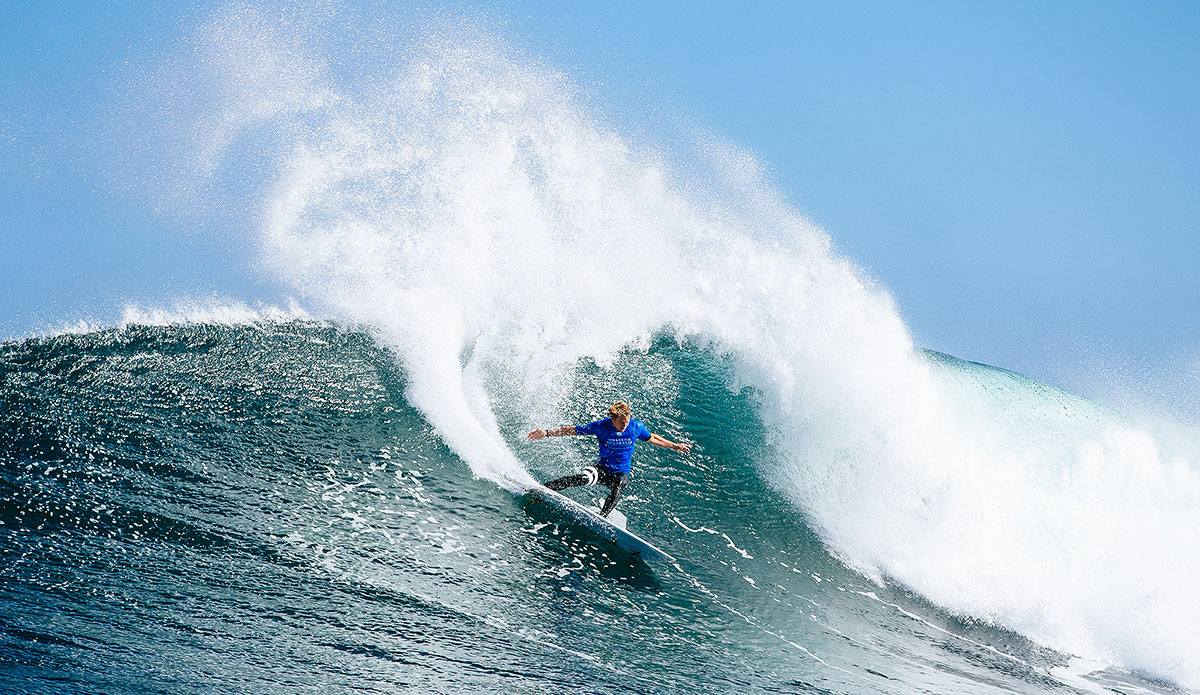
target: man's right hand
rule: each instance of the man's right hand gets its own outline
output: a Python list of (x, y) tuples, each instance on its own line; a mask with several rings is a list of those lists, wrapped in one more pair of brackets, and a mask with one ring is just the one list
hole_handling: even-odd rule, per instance
[(530, 441), (534, 441), (538, 440), (547, 436), (547, 431), (540, 429), (536, 429), (529, 432), (527, 436)]

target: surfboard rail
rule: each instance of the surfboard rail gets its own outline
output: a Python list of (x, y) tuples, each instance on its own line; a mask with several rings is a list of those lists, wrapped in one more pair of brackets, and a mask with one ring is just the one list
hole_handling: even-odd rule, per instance
[(528, 496), (548, 504), (573, 518), (576, 522), (595, 533), (619, 548), (644, 559), (670, 563), (675, 563), (675, 558), (633, 533), (621, 528), (583, 505), (559, 493), (540, 485), (526, 490)]

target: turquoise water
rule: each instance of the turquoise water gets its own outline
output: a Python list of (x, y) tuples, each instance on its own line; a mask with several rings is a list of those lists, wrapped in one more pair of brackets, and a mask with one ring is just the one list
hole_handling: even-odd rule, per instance
[[(608, 366), (582, 361), (562, 420), (593, 418), (610, 392), (623, 394), (653, 430), (696, 442), (692, 457), (641, 446), (624, 509), (631, 527), (680, 558), (676, 566), (646, 565), (472, 472), (406, 399), (406, 377), (393, 355), (365, 333), (307, 321), (233, 325), (140, 326), (9, 342), (0, 345), (0, 552), (0, 691), (64, 693), (378, 692), (895, 693), (1073, 692), (1082, 683), (1130, 693), (1157, 689), (1151, 681), (1114, 668), (1073, 668), (1071, 658), (980, 620), (950, 614), (889, 580), (874, 583), (836, 559), (799, 509), (761, 472), (773, 449), (752, 388), (727, 389), (728, 365), (708, 351), (664, 340), (623, 354)], [(593, 447), (586, 440), (523, 443), (520, 412), (503, 425), (506, 442), (536, 478), (560, 475), (588, 462)], [(670, 373), (676, 389), (638, 388), (647, 375)]]

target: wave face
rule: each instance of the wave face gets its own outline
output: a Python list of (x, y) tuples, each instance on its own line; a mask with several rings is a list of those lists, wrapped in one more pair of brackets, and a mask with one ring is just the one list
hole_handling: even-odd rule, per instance
[[(776, 692), (1068, 692), (1083, 679), (1069, 659), (993, 626), (953, 617), (895, 584), (876, 585), (831, 556), (802, 513), (759, 473), (770, 439), (752, 390), (730, 391), (728, 359), (666, 339), (615, 355), (608, 366), (581, 360), (560, 416), (568, 422), (592, 418), (596, 401), (623, 392), (658, 432), (690, 432), (703, 451), (686, 460), (663, 450), (638, 449), (636, 478), (622, 507), (635, 527), (683, 559), (678, 567), (647, 567), (472, 472), (404, 395), (412, 384), (391, 351), (366, 334), (308, 321), (244, 325), (127, 326), (120, 329), (6, 343), (0, 346), (0, 544), (4, 593), (0, 601), (0, 690), (28, 692), (416, 691), (453, 693), (577, 691), (669, 693)], [(506, 425), (506, 442), (540, 479), (576, 469), (595, 454), (584, 440), (525, 443)], [(1109, 668), (1086, 678), (1134, 692), (1151, 684)]]
[[(260, 455), (234, 459), (210, 477), (190, 462), (163, 465), (206, 490), (249, 485), (242, 500), (264, 516), (247, 521), (219, 500), (208, 521), (259, 548), (261, 561), (306, 571), (313, 560), (366, 597), (339, 621), (379, 606), (447, 616), (457, 629), (412, 628), (445, 648), (432, 657), (394, 628), (390, 648), (366, 637), (320, 639), (351, 663), (387, 661), (397, 680), (455, 663), (482, 679), (540, 679), (564, 658), (590, 664), (588, 674), (614, 685), (644, 666), (656, 677), (641, 683), (727, 691), (742, 679), (764, 689), (794, 682), (854, 693), (867, 686), (916, 688), (931, 667), (955, 689), (1037, 680), (1051, 669), (1018, 635), (1055, 650), (1191, 686), (1200, 685), (1200, 650), (1190, 632), (1200, 613), (1189, 587), (1200, 574), (1200, 492), (1186, 439), (1172, 450), (1148, 431), (1087, 403), (1009, 374), (916, 349), (892, 302), (769, 185), (753, 157), (713, 137), (670, 153), (621, 135), (582, 102), (570, 80), (480, 30), (451, 24), (395, 50), (329, 35), (331, 19), (289, 16), (285, 22), (241, 5), (206, 23), (150, 91), (185, 91), (185, 112), (166, 115), (157, 132), (193, 138), (179, 159), (216, 182), (208, 191), (250, 190), (258, 213), (259, 261), (302, 296), (313, 314), (353, 331), (274, 323), (262, 335), (348, 348), (262, 346), (261, 389), (315, 383), (322, 407), (298, 406), (265, 434), (250, 432), (266, 414), (233, 409)], [(522, 446), (520, 430), (590, 417), (618, 396), (632, 402), (655, 430), (698, 441), (700, 452), (685, 461), (646, 454), (642, 529), (692, 561), (681, 580), (612, 568), (605, 556), (561, 555), (539, 537), (547, 527), (521, 525), (508, 492), (584, 460), (582, 450)], [(154, 461), (203, 414), (184, 400), (143, 448)], [(609, 643), (631, 611), (660, 617), (633, 641), (653, 660)], [(361, 393), (336, 373), (354, 351), (380, 382)], [(496, 645), (504, 647), (493, 673), (451, 647)], [(227, 622), (205, 628), (190, 622), (193, 643), (242, 639)], [(236, 385), (198, 366), (161, 388), (188, 395), (190, 378)], [(235, 464), (271, 471), (272, 487), (246, 483)], [(517, 566), (536, 576), (549, 565), (561, 583), (530, 588)], [(86, 447), (92, 435), (73, 424), (53, 435)], [(1013, 632), (966, 642), (977, 621)], [(65, 337), (11, 346), (10, 351), (56, 350)], [(532, 610), (554, 615), (518, 640)], [(414, 476), (393, 478), (388, 457), (402, 457)], [(906, 589), (946, 610), (916, 611)], [(207, 350), (230, 350), (247, 337), (237, 332)], [(736, 680), (705, 687), (696, 669)], [(191, 512), (143, 511), (185, 522), (209, 503)], [(190, 456), (215, 465), (223, 459), (196, 446)], [(765, 672), (752, 666), (767, 651), (780, 655)], [(209, 328), (166, 328), (165, 341)], [(592, 587), (588, 602), (573, 603), (580, 590), (567, 579)], [(680, 682), (663, 673), (663, 663), (684, 668)], [(385, 57), (347, 70), (363, 55)], [(908, 613), (935, 616), (915, 627)], [(126, 340), (119, 332), (86, 340)]]

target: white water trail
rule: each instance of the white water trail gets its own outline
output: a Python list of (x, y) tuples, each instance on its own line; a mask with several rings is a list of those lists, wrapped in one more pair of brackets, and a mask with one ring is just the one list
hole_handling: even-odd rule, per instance
[[(782, 457), (764, 464), (766, 474), (799, 505), (836, 554), (869, 576), (894, 578), (953, 611), (993, 621), (1050, 646), (1200, 686), (1200, 642), (1191, 631), (1200, 615), (1191, 587), (1200, 579), (1200, 483), (1189, 462), (1159, 452), (1152, 436), (1107, 414), (1085, 414), (1084, 403), (919, 353), (888, 296), (832, 250), (827, 236), (781, 200), (750, 155), (716, 139), (700, 144), (701, 160), (682, 167), (618, 134), (589, 112), (566, 77), (518, 53), (483, 32), (455, 27), (404, 48), (404, 61), (381, 65), (365, 83), (345, 85), (319, 68), (337, 57), (303, 58), (304, 81), (262, 76), (290, 65), (284, 58), (234, 50), (219, 28), (238, 21), (222, 18), (204, 60), (258, 76), (261, 85), (290, 85), (282, 106), (228, 109), (212, 139), (195, 148), (202, 157), (261, 132), (274, 117), (289, 138), (261, 212), (262, 262), (331, 317), (370, 327), (404, 362), (409, 398), (474, 472), (514, 489), (530, 477), (509, 446), (520, 434), (500, 430), (498, 409), (544, 421), (570, 390), (570, 372), (582, 357), (603, 362), (663, 331), (704, 344), (733, 362), (739, 383), (755, 386)], [(1056, 417), (1038, 417), (1042, 409), (1063, 409)]]

